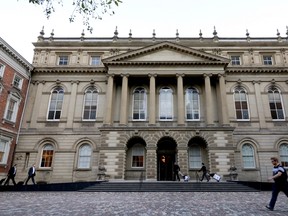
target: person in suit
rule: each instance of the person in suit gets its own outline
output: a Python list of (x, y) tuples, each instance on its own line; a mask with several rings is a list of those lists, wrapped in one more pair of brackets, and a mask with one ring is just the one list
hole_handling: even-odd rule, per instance
[(176, 180), (180, 181), (180, 179), (179, 175), (180, 169), (179, 165), (175, 162), (174, 164), (174, 168), (172, 169), (174, 169), (174, 173), (175, 181), (178, 181)]
[(35, 185), (35, 181), (34, 178), (36, 174), (35, 164), (33, 164), (33, 166), (29, 168), (28, 173), (28, 177), (26, 181), (25, 180), (25, 184), (26, 186), (28, 182), (31, 178), (33, 184)]
[(5, 181), (4, 185), (9, 185), (9, 184), (10, 178), (15, 186), (16, 185), (15, 178), (17, 170), (17, 167), (16, 169), (17, 164), (13, 164), (15, 165), (11, 167), (8, 172), (6, 181)]

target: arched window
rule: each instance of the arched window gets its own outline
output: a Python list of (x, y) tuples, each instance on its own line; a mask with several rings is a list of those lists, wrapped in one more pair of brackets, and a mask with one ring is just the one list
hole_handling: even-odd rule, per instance
[(140, 87), (139, 87), (135, 89), (133, 93), (133, 120), (146, 120), (147, 112), (147, 100), (146, 91), (144, 88)]
[(199, 94), (198, 90), (192, 87), (188, 88), (187, 88), (185, 92), (185, 99), (186, 115), (186, 119), (189, 120), (199, 120), (200, 118), (200, 113), (199, 98)]
[(88, 144), (83, 144), (79, 149), (78, 162), (78, 166), (76, 167), (81, 168), (87, 168), (87, 169), (91, 167), (91, 158), (92, 150), (90, 145)]
[(280, 90), (273, 86), (269, 88), (268, 93), (270, 109), (272, 119), (284, 119), (284, 114), (282, 102), (281, 94)]
[(141, 144), (135, 144), (132, 148), (132, 167), (137, 168), (145, 167), (144, 166), (144, 157), (145, 149), (143, 145)]
[(242, 147), (242, 154), (243, 168), (254, 168), (256, 167), (255, 164), (254, 147), (250, 144), (244, 144)]
[(167, 87), (164, 87), (160, 89), (159, 102), (159, 112), (160, 120), (172, 120), (173, 116), (173, 92), (171, 88)]
[(62, 87), (56, 87), (51, 93), (49, 109), (48, 116), (48, 120), (59, 120), (61, 116), (62, 107), (64, 96), (64, 91)]
[(234, 100), (235, 104), (236, 118), (239, 120), (247, 120), (250, 118), (249, 115), (248, 105), (247, 98), (247, 94), (244, 88), (240, 87), (236, 87), (234, 91)]
[(96, 120), (97, 102), (98, 97), (98, 93), (95, 87), (89, 87), (85, 92), (84, 103), (83, 120)]
[(53, 156), (54, 154), (54, 149), (53, 145), (49, 144), (48, 144), (44, 145), (44, 146), (42, 150), (42, 154), (40, 167), (52, 167)]
[(189, 168), (193, 169), (197, 168), (197, 169), (201, 167), (202, 160), (201, 155), (201, 149), (199, 145), (192, 145), (190, 146), (189, 147)]
[(288, 144), (286, 143), (282, 144), (281, 143), (279, 150), (280, 159), (282, 167), (283, 166), (288, 167)]

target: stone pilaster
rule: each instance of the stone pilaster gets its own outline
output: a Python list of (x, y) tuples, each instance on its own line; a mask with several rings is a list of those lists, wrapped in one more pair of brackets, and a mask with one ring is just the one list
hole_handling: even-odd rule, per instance
[(126, 75), (122, 74), (122, 86), (121, 99), (120, 116), (120, 125), (127, 125), (127, 117), (128, 95), (128, 76), (130, 75), (124, 74)]
[(149, 99), (150, 97), (149, 104), (149, 124), (151, 125), (155, 125), (156, 115), (155, 111), (156, 99), (156, 83), (155, 79), (157, 75), (155, 74), (151, 74), (147, 75), (150, 77), (150, 86), (149, 93), (150, 91)]
[(178, 125), (184, 125), (184, 100), (183, 83), (183, 78), (184, 74), (176, 74), (177, 80), (177, 92), (178, 104), (177, 102), (178, 108)]

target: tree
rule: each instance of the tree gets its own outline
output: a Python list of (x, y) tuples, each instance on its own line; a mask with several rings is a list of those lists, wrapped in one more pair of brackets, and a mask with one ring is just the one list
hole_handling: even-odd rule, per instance
[[(113, 15), (114, 13), (112, 6), (118, 6), (123, 1), (119, 0), (71, 0), (71, 4), (74, 6), (74, 10), (71, 13), (69, 20), (71, 23), (75, 21), (77, 15), (81, 15), (83, 20), (83, 25), (86, 26), (87, 30), (91, 32), (92, 34), (93, 28), (90, 24), (91, 19), (97, 19), (101, 20), (103, 15), (106, 14)], [(55, 4), (60, 4), (63, 8), (64, 6), (63, 0), (29, 0), (29, 3), (36, 5), (40, 5), (44, 7), (44, 12), (47, 19), (55, 12)]]

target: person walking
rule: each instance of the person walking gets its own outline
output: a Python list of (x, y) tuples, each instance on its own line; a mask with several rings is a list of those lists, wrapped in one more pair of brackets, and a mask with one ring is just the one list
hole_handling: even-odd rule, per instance
[(15, 186), (16, 185), (15, 178), (17, 171), (17, 167), (16, 169), (17, 164), (13, 164), (15, 165), (11, 167), (8, 172), (6, 182), (5, 180), (4, 186), (6, 185), (10, 185), (9, 184), (10, 178)]
[(274, 207), (277, 200), (278, 195), (280, 191), (283, 191), (286, 196), (288, 197), (288, 191), (287, 174), (286, 170), (281, 166), (277, 157), (271, 157), (271, 162), (273, 165), (273, 176), (269, 177), (268, 176), (268, 180), (274, 180), (274, 182), (272, 186), (272, 196), (269, 205), (266, 205), (266, 208), (272, 211), (274, 210)]
[(34, 177), (36, 174), (35, 164), (33, 164), (33, 166), (29, 168), (28, 173), (28, 177), (26, 181), (25, 180), (25, 185), (27, 185), (27, 184), (30, 179), (32, 179), (32, 182), (35, 186), (35, 182)]
[(207, 180), (208, 183), (210, 179), (209, 178), (207, 174), (207, 169), (204, 163), (202, 163), (202, 167), (201, 168), (198, 172), (201, 172), (202, 170), (202, 177), (200, 181), (202, 182), (204, 178), (204, 176)]
[(180, 179), (179, 175), (180, 169), (179, 165), (175, 162), (174, 165), (174, 172), (175, 182), (176, 180), (180, 181)]

